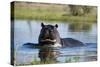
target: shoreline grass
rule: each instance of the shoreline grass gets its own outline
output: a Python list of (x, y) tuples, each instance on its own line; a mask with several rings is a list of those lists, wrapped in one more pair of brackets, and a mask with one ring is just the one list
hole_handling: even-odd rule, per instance
[[(48, 4), (50, 5), (46, 4), (36, 4), (32, 3), (34, 4), (29, 4), (15, 3), (14, 8), (14, 10), (12, 12), (14, 11), (15, 12), (11, 14), (11, 18), (18, 19), (24, 19), (39, 20), (54, 21), (65, 21), (74, 22), (72, 21), (77, 22), (97, 22), (96, 10), (91, 13), (86, 15), (76, 16), (71, 15), (67, 4), (66, 6), (64, 5), (60, 5)], [(94, 6), (93, 8), (95, 8)]]

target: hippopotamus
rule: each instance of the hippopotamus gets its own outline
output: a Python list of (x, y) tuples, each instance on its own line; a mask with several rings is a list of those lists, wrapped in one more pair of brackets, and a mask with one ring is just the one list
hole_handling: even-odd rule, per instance
[(58, 25), (57, 24), (53, 25), (46, 25), (43, 23), (41, 23), (41, 28), (38, 40), (38, 44), (28, 43), (24, 44), (27, 45), (32, 45), (33, 47), (36, 46), (34, 47), (39, 49), (39, 53), (38, 54), (40, 59), (42, 63), (48, 62), (48, 58), (50, 62), (51, 61), (56, 62), (57, 54), (58, 56), (60, 54), (59, 49), (60, 48), (69, 47), (84, 46), (84, 43), (81, 42), (75, 39), (71, 38), (61, 38), (59, 33), (57, 29), (58, 27)]
[(42, 26), (38, 40), (38, 43), (40, 47), (39, 53), (39, 57), (42, 63), (43, 62), (48, 62), (48, 58), (50, 62), (51, 61), (55, 62), (54, 61), (56, 62), (57, 60), (56, 61), (57, 55), (61, 52), (59, 52), (58, 48), (69, 46), (74, 47), (72, 46), (77, 46), (81, 45), (82, 47), (83, 43), (77, 40), (70, 38), (61, 38), (59, 33), (57, 29), (58, 27), (58, 25), (57, 24), (53, 25), (44, 25), (42, 22), (41, 24), (41, 28)]
[[(38, 42), (40, 46), (39, 57), (42, 63), (43, 62), (47, 62), (50, 61), (48, 62), (52, 61), (52, 62), (56, 61), (56, 56), (58, 52), (57, 49), (58, 48), (62, 47), (59, 33), (57, 30), (58, 26), (57, 24), (53, 25), (44, 25), (42, 22), (41, 25), (42, 29), (41, 29), (39, 37)], [(48, 59), (49, 59), (49, 60), (48, 61)]]
[(40, 34), (38, 40), (38, 44), (41, 46), (46, 45), (50, 47), (50, 46), (53, 47), (62, 47), (60, 48), (67, 47), (71, 47), (82, 46), (86, 45), (84, 43), (78, 40), (71, 38), (61, 38), (59, 33), (57, 29), (58, 27), (58, 26), (56, 23), (53, 27), (53, 25), (44, 25), (42, 22), (41, 24), (42, 30), (41, 28)]

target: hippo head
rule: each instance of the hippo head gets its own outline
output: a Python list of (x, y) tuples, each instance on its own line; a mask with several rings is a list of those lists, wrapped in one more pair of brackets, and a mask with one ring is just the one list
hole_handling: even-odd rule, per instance
[(41, 28), (42, 26), (40, 33), (39, 39), (39, 43), (46, 44), (53, 44), (57, 42), (58, 40), (59, 38), (60, 40), (59, 34), (57, 30), (58, 26), (57, 24), (53, 25), (44, 25), (42, 22), (41, 24)]

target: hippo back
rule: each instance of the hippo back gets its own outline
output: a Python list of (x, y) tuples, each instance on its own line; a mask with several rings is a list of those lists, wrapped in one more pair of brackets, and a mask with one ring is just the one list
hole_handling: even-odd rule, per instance
[(76, 47), (83, 46), (86, 45), (82, 42), (78, 40), (71, 38), (61, 38), (61, 43), (63, 48), (66, 47)]

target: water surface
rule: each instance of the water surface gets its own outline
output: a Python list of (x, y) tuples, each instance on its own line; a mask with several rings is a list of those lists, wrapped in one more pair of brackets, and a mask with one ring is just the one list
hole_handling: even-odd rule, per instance
[[(44, 22), (44, 24), (51, 24), (53, 25), (58, 24), (58, 30), (60, 34), (60, 37), (63, 38), (73, 38), (78, 40), (84, 43), (88, 43), (83, 47), (72, 47), (74, 48), (67, 47), (63, 49), (60, 49), (61, 53), (61, 55), (57, 58), (61, 63), (66, 61), (67, 63), (68, 57), (71, 61), (72, 60), (71, 62), (75, 62), (75, 60), (73, 61), (73, 57), (79, 58), (78, 62), (79, 61), (95, 61), (97, 58), (97, 44), (96, 46), (97, 40), (97, 25), (94, 21), (94, 23), (82, 22), (78, 23), (74, 22), (66, 22), (50, 21), (43, 21), (27, 20), (14, 20), (14, 42), (16, 54), (15, 58), (16, 62), (17, 65), (24, 64), (29, 64), (35, 59), (33, 58), (37, 58), (37, 60), (41, 60), (38, 57), (38, 50), (40, 49), (32, 49), (23, 47), (23, 44), (29, 42), (34, 43), (38, 43), (38, 37), (40, 33), (41, 26), (41, 22)], [(73, 56), (72, 57), (72, 58), (69, 57)]]

